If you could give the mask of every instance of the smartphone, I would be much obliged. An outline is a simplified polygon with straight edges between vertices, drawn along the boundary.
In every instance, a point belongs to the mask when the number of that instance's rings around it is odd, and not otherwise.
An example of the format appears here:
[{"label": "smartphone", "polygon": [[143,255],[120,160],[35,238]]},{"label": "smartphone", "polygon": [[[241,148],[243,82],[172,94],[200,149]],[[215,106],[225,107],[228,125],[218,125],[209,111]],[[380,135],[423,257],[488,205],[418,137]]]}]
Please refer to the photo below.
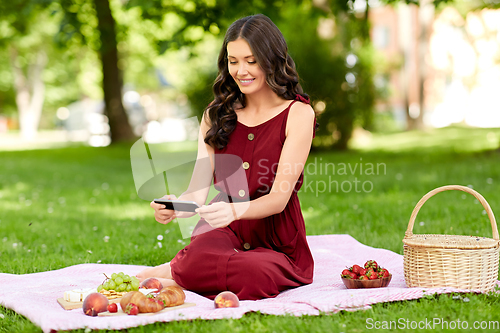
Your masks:
[{"label": "smartphone", "polygon": [[195,212],[195,209],[200,208],[200,207],[196,202],[192,201],[173,200],[165,199],[154,199],[154,202],[160,204],[164,204],[166,207],[166,209],[180,211],[191,212]]}]

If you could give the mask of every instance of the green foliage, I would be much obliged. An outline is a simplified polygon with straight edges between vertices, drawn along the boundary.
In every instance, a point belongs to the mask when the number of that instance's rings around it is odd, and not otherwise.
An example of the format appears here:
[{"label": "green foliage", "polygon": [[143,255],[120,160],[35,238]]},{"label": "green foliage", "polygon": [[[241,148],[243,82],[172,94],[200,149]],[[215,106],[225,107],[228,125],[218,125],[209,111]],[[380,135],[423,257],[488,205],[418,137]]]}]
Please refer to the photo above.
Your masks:
[{"label": "green foliage", "polygon": [[[299,73],[303,81],[303,87],[312,97],[313,102],[323,101],[326,107],[319,117],[320,127],[318,134],[318,140],[322,145],[329,146],[335,143],[338,148],[345,149],[350,138],[355,123],[368,124],[374,101],[374,87],[372,81],[373,71],[368,47],[358,47],[352,48],[341,41],[342,36],[338,36],[336,40],[322,40],[316,33],[317,21],[299,13],[292,19],[301,23],[286,28],[294,30],[288,32],[288,39],[292,56],[296,62]],[[346,25],[345,30],[350,30],[350,26],[356,23],[341,18],[335,22],[337,26]],[[357,60],[355,65],[350,68],[346,66],[346,59],[347,55],[355,56]],[[356,82],[347,83],[345,78],[349,75]],[[352,40],[348,36],[345,40]],[[336,137],[331,137],[334,132]]]},{"label": "green foliage", "polygon": [[[322,38],[316,33],[321,16],[311,17],[302,11],[292,18],[298,23],[285,29],[293,29],[289,35],[291,53],[295,60],[302,79],[304,88],[311,96],[314,102],[322,101],[326,106],[324,110],[319,116],[320,127],[316,144],[323,146],[334,146],[341,149],[346,149],[354,127],[357,124],[366,127],[370,126],[375,96],[375,88],[373,84],[373,51],[368,43],[363,42],[359,35],[361,25],[365,23],[359,20],[349,13],[341,12],[335,16],[326,17],[335,22],[335,35],[329,39]],[[348,57],[355,60],[355,64],[346,62]]]},{"label": "green foliage", "polygon": [[10,1],[2,1],[0,4],[0,17],[4,23],[6,22],[21,35],[27,34],[33,21],[36,20],[39,13],[49,7],[53,1],[51,0],[14,0]]},{"label": "green foliage", "polygon": [[192,83],[190,86],[186,87],[185,92],[190,102],[190,106],[192,115],[196,116],[201,120],[205,109],[208,105],[213,99],[213,93],[212,86],[218,72],[212,71],[208,71],[204,73],[200,73],[197,81]]},{"label": "green foliage", "polygon": [[[375,88],[373,84],[374,69],[373,64],[373,51],[368,43],[364,43],[358,36],[364,22],[356,18],[351,14],[344,12],[345,7],[333,1],[328,9],[315,7],[308,1],[304,1],[295,6],[289,5],[276,12],[273,7],[263,8],[262,13],[269,16],[278,26],[284,34],[288,44],[290,53],[296,64],[304,90],[311,96],[313,102],[325,102],[326,108],[319,117],[320,129],[315,143],[324,146],[335,146],[342,149],[346,149],[355,124],[369,128],[371,124],[372,111],[375,98]],[[189,87],[188,94],[197,114],[206,107],[209,101],[210,91],[206,85],[212,83],[216,74],[212,71],[206,71],[204,76],[196,84]],[[336,31],[334,36],[329,38],[323,38],[318,35],[318,26],[322,20],[329,20],[334,22]],[[351,54],[357,58],[356,64],[349,68],[346,64],[346,57]],[[355,82],[346,83],[346,74],[355,77]],[[334,16],[331,12],[332,8],[338,14]],[[252,14],[248,11],[241,13]],[[232,17],[236,19],[242,15]]]},{"label": "green foliage", "polygon": [[62,12],[63,16],[60,22],[59,30],[55,37],[56,42],[62,47],[68,47],[75,44],[79,44],[81,46],[87,46],[94,50],[98,50],[99,46],[99,36],[97,28],[97,17],[91,0],[57,0],[60,4],[60,11]]},{"label": "green foliage", "polygon": [[12,86],[12,73],[10,65],[10,61],[8,53],[4,51],[0,51],[0,114],[4,115],[13,116],[17,111],[15,103],[15,93]]},{"label": "green foliage", "polygon": [[[152,0],[148,1],[140,0],[129,0],[125,8],[132,8],[137,7],[141,9],[141,14],[143,19],[153,21],[160,25],[166,24],[165,19],[170,15],[174,14],[181,18],[181,22],[175,29],[173,34],[168,38],[161,38],[157,40],[158,49],[161,54],[169,49],[177,49],[183,46],[190,45],[201,40],[202,34],[198,33],[198,38],[193,38],[193,31],[199,28],[207,32],[217,35],[221,30],[225,31],[230,24],[237,18],[258,13],[263,13],[269,16],[277,16],[284,4],[281,0],[266,1],[250,0],[223,0],[219,1],[199,0],[166,2],[162,0]],[[300,1],[295,0],[287,2],[287,6],[292,6]]]},{"label": "green foliage", "polygon": [[45,94],[44,111],[42,118],[41,127],[50,128],[54,126],[54,117],[56,109],[80,97],[80,88],[74,74],[80,72],[80,67],[85,56],[81,49],[69,48],[65,49],[57,47],[54,42],[54,36],[57,32],[61,14],[59,5],[53,1],[34,1],[5,1],[0,4],[0,17],[3,21],[0,25],[0,81],[0,112],[12,116],[18,111],[15,103],[14,76],[12,70],[13,64],[21,68],[25,75],[28,74],[40,51],[46,54],[47,62],[42,77],[45,84]]}]

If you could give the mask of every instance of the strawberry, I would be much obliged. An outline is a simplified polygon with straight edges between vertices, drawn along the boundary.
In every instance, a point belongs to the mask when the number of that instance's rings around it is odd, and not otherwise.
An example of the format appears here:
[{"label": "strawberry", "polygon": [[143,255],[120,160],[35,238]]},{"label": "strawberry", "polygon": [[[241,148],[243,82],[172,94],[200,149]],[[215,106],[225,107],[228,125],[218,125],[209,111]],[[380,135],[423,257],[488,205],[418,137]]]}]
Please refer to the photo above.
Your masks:
[{"label": "strawberry", "polygon": [[341,274],[341,277],[344,278],[353,279],[357,279],[359,275],[353,272],[349,269],[344,269]]},{"label": "strawberry", "polygon": [[378,266],[377,262],[374,260],[368,260],[364,265],[364,266],[366,269],[371,268],[374,270],[377,270]]},{"label": "strawberry", "polygon": [[137,315],[139,313],[139,309],[138,309],[137,305],[133,304],[134,303],[130,303],[128,304],[127,305],[125,311],[128,315]]},{"label": "strawberry", "polygon": [[355,273],[356,274],[360,275],[362,273],[360,273],[363,268],[360,266],[355,264],[354,266],[353,264],[351,271]]},{"label": "strawberry", "polygon": [[117,309],[117,304],[115,303],[110,303],[107,308],[107,310],[111,313],[116,313],[118,308]]},{"label": "strawberry", "polygon": [[378,276],[376,272],[375,271],[371,271],[370,275],[367,275],[370,280],[378,279]]},{"label": "strawberry", "polygon": [[369,278],[365,275],[360,275],[358,279],[361,280],[369,280]]},{"label": "strawberry", "polygon": [[342,277],[345,279],[349,279],[351,278],[351,274],[352,272],[346,268],[347,269],[344,269],[340,275]]},{"label": "strawberry", "polygon": [[363,268],[363,269],[360,270],[359,275],[366,275],[367,271],[367,270]]},{"label": "strawberry", "polygon": [[388,270],[384,268],[382,268],[379,274],[379,275],[380,278],[384,278],[389,277],[390,274]]}]

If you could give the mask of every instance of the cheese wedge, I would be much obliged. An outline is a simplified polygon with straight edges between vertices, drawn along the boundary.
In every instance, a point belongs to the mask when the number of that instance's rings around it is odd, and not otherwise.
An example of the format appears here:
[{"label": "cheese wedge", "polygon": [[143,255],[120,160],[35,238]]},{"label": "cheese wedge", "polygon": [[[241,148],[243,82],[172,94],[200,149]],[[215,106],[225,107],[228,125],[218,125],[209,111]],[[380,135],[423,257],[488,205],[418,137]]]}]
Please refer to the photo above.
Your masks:
[{"label": "cheese wedge", "polygon": [[64,300],[68,302],[83,302],[86,297],[90,294],[97,291],[93,288],[87,288],[85,289],[77,289],[69,291],[65,291],[64,294]]}]

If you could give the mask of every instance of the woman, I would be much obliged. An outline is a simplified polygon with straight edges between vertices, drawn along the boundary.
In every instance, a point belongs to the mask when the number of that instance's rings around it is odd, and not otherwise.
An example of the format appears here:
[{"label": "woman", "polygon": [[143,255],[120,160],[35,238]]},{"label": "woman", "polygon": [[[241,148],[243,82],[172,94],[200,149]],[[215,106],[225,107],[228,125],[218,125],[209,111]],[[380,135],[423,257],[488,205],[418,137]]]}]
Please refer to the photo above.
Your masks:
[{"label": "woman", "polygon": [[[237,20],[228,28],[218,60],[219,73],[213,87],[214,100],[205,111],[200,130],[198,160],[210,158],[212,169],[207,172],[196,163],[189,189],[178,199],[195,201],[204,206],[196,210],[201,218],[189,245],[179,252],[170,263],[147,269],[136,275],[141,279],[157,277],[166,285],[176,285],[213,299],[220,291],[231,290],[241,299],[252,300],[276,296],[283,290],[311,283],[313,276],[313,259],[306,240],[305,226],[297,195],[303,180],[303,168],[308,156],[314,134],[315,114],[302,90],[293,60],[288,54],[287,45],[280,31],[269,18],[263,15],[254,15]],[[164,209],[165,206],[152,202],[156,220],[164,224],[187,214]],[[247,185],[231,178],[235,168],[224,163],[224,156],[237,156]],[[204,205],[213,175],[215,187],[221,192],[208,205]],[[176,196],[165,196],[172,199]]]}]

